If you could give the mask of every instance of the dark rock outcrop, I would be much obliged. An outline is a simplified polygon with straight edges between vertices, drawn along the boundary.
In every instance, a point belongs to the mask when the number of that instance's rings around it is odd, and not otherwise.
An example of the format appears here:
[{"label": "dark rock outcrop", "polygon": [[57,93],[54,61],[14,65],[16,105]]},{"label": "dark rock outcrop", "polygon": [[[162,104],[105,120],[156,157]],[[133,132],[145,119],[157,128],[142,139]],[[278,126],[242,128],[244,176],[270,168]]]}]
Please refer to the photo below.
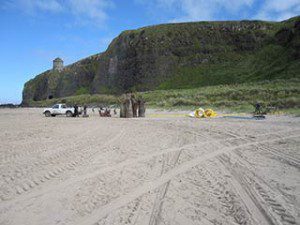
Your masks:
[{"label": "dark rock outcrop", "polygon": [[[295,47],[299,47],[295,38],[299,26],[300,16],[291,21],[277,23],[273,22],[251,21],[211,22],[201,22],[174,24],[167,24],[142,28],[123,32],[116,38],[112,42],[104,53],[94,55],[66,67],[61,71],[49,70],[37,76],[25,84],[23,92],[23,105],[30,105],[30,101],[37,101],[52,98],[62,97],[80,94],[91,94],[98,93],[113,94],[128,91],[143,91],[156,89],[161,83],[171,78],[179,68],[192,68],[196,66],[215,65],[228,62],[234,62],[259,51],[262,47],[271,43],[283,45],[293,42]],[[293,54],[298,57],[297,49]]]},{"label": "dark rock outcrop", "polygon": [[275,35],[276,41],[277,39],[278,44],[283,45],[285,45],[289,43],[293,38],[293,30],[288,28],[283,28],[279,30]]}]

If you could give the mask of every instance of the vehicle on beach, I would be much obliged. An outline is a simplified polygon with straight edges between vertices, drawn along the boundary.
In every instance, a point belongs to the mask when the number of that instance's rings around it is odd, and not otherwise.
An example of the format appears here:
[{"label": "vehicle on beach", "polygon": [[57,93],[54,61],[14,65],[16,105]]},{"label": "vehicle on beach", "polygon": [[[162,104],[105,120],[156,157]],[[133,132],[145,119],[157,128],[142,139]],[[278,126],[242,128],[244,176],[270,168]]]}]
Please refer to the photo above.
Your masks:
[{"label": "vehicle on beach", "polygon": [[[56,104],[49,108],[45,108],[43,112],[43,114],[47,117],[55,117],[57,115],[66,115],[68,117],[73,117],[75,115],[74,111],[75,111],[74,107],[67,107],[66,104]],[[82,109],[80,106],[78,109],[78,113],[80,114],[82,113]]]}]

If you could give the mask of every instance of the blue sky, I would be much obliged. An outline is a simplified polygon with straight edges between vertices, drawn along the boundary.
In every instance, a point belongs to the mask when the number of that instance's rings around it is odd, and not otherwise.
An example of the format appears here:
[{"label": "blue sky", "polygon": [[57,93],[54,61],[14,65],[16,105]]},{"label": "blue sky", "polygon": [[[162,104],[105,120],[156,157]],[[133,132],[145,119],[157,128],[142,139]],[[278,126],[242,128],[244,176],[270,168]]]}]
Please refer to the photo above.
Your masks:
[{"label": "blue sky", "polygon": [[124,30],[133,29],[144,26],[162,23],[190,21],[197,21],[255,19],[280,21],[300,14],[300,0],[294,0],[166,0],[40,0],[0,0],[0,80],[0,104],[10,102],[21,103],[23,85],[27,81],[42,72],[52,67],[52,60],[58,56],[64,59],[65,64],[69,64],[87,56],[104,51],[112,39]]}]

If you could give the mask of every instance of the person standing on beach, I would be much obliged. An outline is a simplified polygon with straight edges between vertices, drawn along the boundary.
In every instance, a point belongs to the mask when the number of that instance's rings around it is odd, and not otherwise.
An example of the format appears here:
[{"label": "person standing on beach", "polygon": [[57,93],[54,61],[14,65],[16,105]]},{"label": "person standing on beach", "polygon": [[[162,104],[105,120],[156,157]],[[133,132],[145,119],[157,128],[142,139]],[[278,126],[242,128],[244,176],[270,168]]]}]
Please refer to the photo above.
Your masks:
[{"label": "person standing on beach", "polygon": [[255,114],[259,114],[257,115],[262,114],[261,108],[261,104],[257,102],[255,105]]},{"label": "person standing on beach", "polygon": [[74,106],[74,117],[79,117],[78,109],[78,105],[76,103]]},{"label": "person standing on beach", "polygon": [[83,117],[87,117],[87,105],[84,105],[83,110]]}]

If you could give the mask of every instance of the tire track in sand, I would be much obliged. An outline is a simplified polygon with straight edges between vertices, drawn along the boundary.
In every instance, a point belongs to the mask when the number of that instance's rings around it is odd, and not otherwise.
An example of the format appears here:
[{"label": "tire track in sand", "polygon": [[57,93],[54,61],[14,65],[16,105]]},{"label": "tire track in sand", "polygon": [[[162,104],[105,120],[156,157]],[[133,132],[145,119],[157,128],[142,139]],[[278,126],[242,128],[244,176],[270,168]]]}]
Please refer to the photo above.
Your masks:
[{"label": "tire track in sand", "polygon": [[275,156],[276,159],[289,165],[298,168],[296,169],[300,169],[300,159],[299,159],[295,156],[289,155],[291,154],[283,153],[279,150],[273,147],[262,146],[257,150],[265,150],[260,152],[265,153],[267,153],[263,151],[266,151],[272,155]]},{"label": "tire track in sand", "polygon": [[[211,140],[202,142],[184,145],[185,146],[169,148],[143,156],[137,158],[129,159],[115,165],[102,168],[100,171],[96,171],[91,173],[80,176],[78,176],[70,181],[70,180],[63,181],[55,186],[49,186],[44,189],[43,190],[26,195],[25,198],[30,198],[39,195],[47,193],[63,188],[80,181],[86,179],[92,178],[105,173],[115,170],[121,169],[126,166],[134,164],[140,161],[143,161],[158,156],[170,153],[177,152],[183,149],[186,150],[197,145],[202,145],[209,144],[213,142],[218,143],[218,140]],[[68,162],[65,166],[59,167],[55,167],[54,169],[50,169],[46,172],[42,172],[42,174],[32,176],[27,179],[25,179],[21,185],[16,185],[12,193],[12,190],[6,191],[4,189],[0,191],[0,200],[4,201],[4,204],[8,204],[24,199],[22,198],[18,198],[10,200],[15,194],[22,195],[26,193],[34,187],[44,183],[50,181],[64,172],[68,170],[75,170],[75,166],[76,166],[84,159],[78,160],[74,160]],[[108,142],[111,143],[122,136],[121,134]],[[13,180],[16,178],[10,177],[7,179]],[[83,154],[79,154],[85,156],[89,153],[85,153]],[[92,160],[97,161],[97,156]],[[223,141],[234,139],[235,138],[230,138]]]},{"label": "tire track in sand", "polygon": [[[13,197],[22,195],[41,185],[49,182],[63,173],[68,171],[72,171],[76,169],[81,163],[85,163],[87,158],[90,158],[98,152],[98,150],[88,151],[91,148],[89,148],[70,160],[71,161],[66,161],[64,165],[54,166],[50,163],[52,159],[58,158],[62,156],[66,157],[70,157],[71,153],[67,153],[61,152],[57,155],[52,156],[45,159],[45,163],[49,164],[50,168],[46,168],[46,170],[41,173],[31,175],[27,178],[25,178],[21,175],[22,180],[12,189],[9,187],[5,188],[5,186],[2,187],[0,191],[0,200],[5,204],[14,202],[20,200],[19,198],[12,199]],[[125,131],[121,130],[119,134],[114,136],[113,138],[109,140],[101,147],[104,148],[114,142],[118,139],[124,135]],[[10,176],[8,181],[13,181],[17,178]],[[33,192],[32,195],[26,197],[32,197],[38,194]],[[11,199],[11,201],[6,201]]]},{"label": "tire track in sand", "polygon": [[[91,173],[78,176],[70,181],[71,180],[66,180],[59,183],[54,186],[48,186],[39,191],[28,194],[29,190],[31,190],[36,187],[57,177],[62,173],[67,170],[75,170],[75,166],[77,166],[80,161],[76,160],[69,161],[68,164],[63,167],[57,167],[39,175],[32,176],[32,177],[25,180],[22,184],[15,187],[15,191],[2,189],[0,192],[0,200],[2,200],[2,205],[9,205],[21,200],[28,199],[38,195],[46,194],[64,188],[77,182],[79,182],[85,179],[89,179],[108,172],[115,170],[121,169],[126,166],[145,160],[158,156],[174,152],[177,152],[183,149],[188,150],[196,145],[202,145],[214,143],[219,143],[224,141],[228,141],[237,139],[239,140],[244,138],[243,137],[233,137],[223,140],[214,140],[207,136],[208,141],[196,143],[189,144],[179,147],[168,148],[148,155],[136,158],[130,159],[116,165],[105,167],[100,170]],[[104,147],[108,145],[124,135],[124,129],[120,134],[116,136],[112,139],[108,141]],[[269,133],[264,135],[276,135],[281,136],[279,131],[275,133]],[[10,199],[15,195],[20,196],[14,199]],[[246,141],[252,141],[245,138],[244,139]]]},{"label": "tire track in sand", "polygon": [[[56,139],[54,140],[42,140],[44,141],[39,140],[35,140],[29,143],[25,143],[17,144],[20,146],[12,146],[10,147],[14,149],[18,149],[22,148],[22,150],[18,150],[10,151],[7,155],[7,153],[2,156],[0,156],[0,164],[2,165],[6,163],[11,163],[18,160],[22,160],[22,156],[23,157],[31,156],[34,153],[39,154],[43,153],[47,148],[47,146],[51,146],[53,145],[57,148],[62,148],[69,145],[76,146],[77,144],[76,142],[72,141],[67,141],[67,144],[65,140],[64,139],[63,143],[58,143]],[[90,129],[89,128],[89,132],[81,133],[80,136],[81,139],[85,140],[86,137],[89,137],[90,133],[94,133],[97,129],[97,127],[94,128]],[[42,144],[44,146],[36,148],[38,146]]]},{"label": "tire track in sand", "polygon": [[[235,223],[243,225],[248,225],[259,224],[257,223],[253,223],[253,219],[251,216],[251,214],[243,202],[242,197],[235,192],[234,193],[234,189],[230,182],[227,182],[227,178],[222,167],[217,160],[209,160],[209,162],[203,162],[203,164],[197,166],[191,169],[188,174],[183,175],[180,179],[184,179],[187,183],[192,185],[192,187],[186,185],[186,188],[191,187],[189,188],[196,187],[200,191],[206,195],[204,196],[209,197],[205,200],[195,197],[194,204],[195,202],[196,208],[193,204],[188,206],[193,208],[197,211],[201,209],[197,207],[201,205],[201,203],[207,206],[208,205],[214,205],[219,214],[223,214],[224,217],[231,216]],[[213,223],[214,222],[218,224],[224,224],[225,221],[214,221],[214,217],[210,215],[205,214],[204,216]],[[195,218],[200,215],[195,214],[192,209],[189,215]],[[232,224],[227,219],[226,224]],[[194,179],[197,177],[198,179]]]},{"label": "tire track in sand", "polygon": [[[246,199],[247,204],[252,205],[254,204],[260,212],[261,216],[263,216],[268,224],[276,225],[279,224],[296,224],[296,220],[282,204],[280,204],[276,198],[276,194],[266,185],[264,180],[254,175],[249,169],[242,165],[238,163],[231,165],[230,158],[225,154],[218,157],[220,161],[224,166],[234,177],[232,181],[235,185],[237,189],[242,193],[243,191],[247,193],[247,196],[243,194],[245,201]],[[254,210],[256,208],[250,207]]]},{"label": "tire track in sand", "polygon": [[[154,204],[152,208],[152,212],[149,221],[149,225],[157,225],[161,217],[161,211],[163,203],[163,201],[168,190],[171,180],[170,180],[165,184],[163,185],[156,196],[156,198]],[[177,163],[179,158],[182,151],[182,148],[180,151],[174,153],[176,154],[172,157],[170,168],[171,167],[175,167]],[[162,175],[164,174],[165,166],[164,162],[163,164],[161,174]]]},{"label": "tire track in sand", "polygon": [[187,171],[191,168],[203,162],[225,153],[232,151],[239,148],[248,146],[257,145],[264,143],[272,142],[285,139],[300,138],[299,134],[294,136],[283,137],[272,139],[256,142],[249,143],[233,147],[227,147],[202,156],[180,165],[176,168],[171,170],[163,175],[159,178],[153,181],[145,183],[145,184],[139,187],[127,194],[122,196],[100,208],[91,213],[86,216],[79,219],[75,224],[86,225],[94,224],[98,222],[102,218],[111,212],[127,204],[135,199],[151,190],[155,189],[164,184],[179,174],[183,173]]}]

